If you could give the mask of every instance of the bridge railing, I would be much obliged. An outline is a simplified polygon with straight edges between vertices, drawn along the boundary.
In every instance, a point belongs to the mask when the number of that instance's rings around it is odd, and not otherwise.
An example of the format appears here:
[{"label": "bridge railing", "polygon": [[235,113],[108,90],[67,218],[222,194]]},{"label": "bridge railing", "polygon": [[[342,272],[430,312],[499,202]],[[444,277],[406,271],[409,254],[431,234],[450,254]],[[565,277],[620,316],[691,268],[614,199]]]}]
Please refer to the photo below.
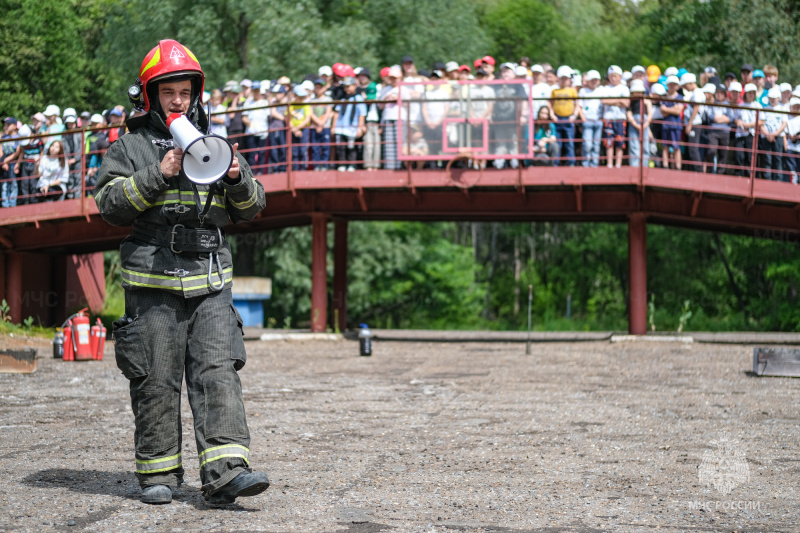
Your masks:
[{"label": "bridge railing", "polygon": [[[552,118],[552,110],[563,104],[563,99],[532,98],[530,82],[495,81],[488,85],[469,82],[449,83],[450,95],[430,95],[441,82],[424,84],[424,90],[416,97],[400,86],[397,100],[306,102],[295,104],[273,104],[212,114],[230,119],[244,113],[267,112],[270,127],[228,135],[229,142],[237,144],[256,175],[286,174],[288,184],[294,172],[374,170],[436,170],[451,166],[486,170],[535,166],[609,166],[660,167],[698,173],[714,173],[735,178],[761,179],[797,183],[800,170],[800,143],[790,142],[789,132],[773,138],[766,125],[797,117],[789,111],[759,109],[719,103],[694,103],[650,96],[631,96],[640,109],[657,109],[663,104],[687,104],[708,109],[722,109],[735,117],[747,112],[752,127],[746,128],[699,122],[688,129],[688,110],[676,119],[650,118],[648,129],[636,128],[628,119],[617,122]],[[65,153],[65,160],[76,159],[69,169],[69,179],[56,192],[39,190],[38,183],[41,173],[36,159],[24,155],[0,181],[3,206],[12,208],[10,190],[16,190],[16,205],[41,203],[93,195],[98,170],[108,145],[96,136],[120,126],[106,126],[12,139],[25,145],[78,134],[81,152]],[[365,116],[355,121],[355,129],[343,129],[335,116],[328,125],[298,127],[291,125],[303,122],[305,113],[323,113],[327,107],[339,108],[340,114],[355,113]],[[515,91],[505,91],[505,96],[477,95],[470,90],[477,85],[495,87],[519,86]],[[604,97],[582,98],[576,100],[578,106]],[[608,160],[613,147],[622,155]],[[505,106],[502,116],[494,111]],[[797,134],[796,123],[789,130]],[[382,113],[383,121],[375,120]]]}]

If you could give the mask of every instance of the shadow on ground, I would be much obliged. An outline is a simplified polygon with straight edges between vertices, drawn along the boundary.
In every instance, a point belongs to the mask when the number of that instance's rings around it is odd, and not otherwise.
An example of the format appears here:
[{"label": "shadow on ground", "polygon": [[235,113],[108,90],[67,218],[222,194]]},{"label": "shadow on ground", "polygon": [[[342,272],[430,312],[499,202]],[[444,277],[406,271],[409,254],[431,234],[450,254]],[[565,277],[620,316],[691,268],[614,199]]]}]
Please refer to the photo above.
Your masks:
[{"label": "shadow on ground", "polygon": [[[75,493],[104,495],[139,501],[140,497],[140,490],[137,481],[130,472],[115,472],[92,470],[58,469],[45,469],[26,476],[22,481],[26,485],[38,488],[65,488]],[[200,491],[194,488],[184,486],[174,493],[173,500],[178,501],[183,501],[192,505],[200,510],[214,509],[221,510],[226,509],[238,511],[255,512],[260,511],[236,504],[221,506],[213,506],[207,505]]]}]

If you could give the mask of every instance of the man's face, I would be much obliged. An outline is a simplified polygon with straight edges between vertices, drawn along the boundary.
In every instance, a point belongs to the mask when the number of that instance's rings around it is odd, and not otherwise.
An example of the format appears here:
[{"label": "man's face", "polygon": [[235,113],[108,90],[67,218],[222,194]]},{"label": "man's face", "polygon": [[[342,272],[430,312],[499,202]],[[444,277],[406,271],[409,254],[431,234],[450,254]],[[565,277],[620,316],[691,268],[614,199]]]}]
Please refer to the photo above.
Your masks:
[{"label": "man's face", "polygon": [[189,108],[191,102],[192,92],[192,86],[191,81],[187,80],[159,84],[158,93],[160,104],[166,115],[177,113],[186,114]]},{"label": "man's face", "polygon": [[345,90],[346,94],[351,95],[355,94],[356,90],[356,86],[355,84],[345,85]]},{"label": "man's face", "polygon": [[515,76],[513,70],[506,68],[505,68],[501,70],[501,78],[505,80],[510,80],[515,78]]},{"label": "man's face", "polygon": [[[121,116],[116,114],[112,114],[109,118],[111,124],[120,124],[122,120]],[[178,111],[173,111],[176,112]]]}]

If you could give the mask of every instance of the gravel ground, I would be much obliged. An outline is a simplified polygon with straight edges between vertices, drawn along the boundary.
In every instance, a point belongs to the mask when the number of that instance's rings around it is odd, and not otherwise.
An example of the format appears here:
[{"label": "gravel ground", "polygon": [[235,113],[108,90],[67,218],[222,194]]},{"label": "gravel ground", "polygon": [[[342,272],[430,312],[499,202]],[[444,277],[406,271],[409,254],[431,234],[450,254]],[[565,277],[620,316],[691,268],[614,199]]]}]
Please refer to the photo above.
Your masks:
[{"label": "gravel ground", "polygon": [[[36,374],[0,376],[0,529],[14,531],[261,531],[322,532],[587,531],[800,531],[798,500],[798,379],[754,377],[751,373],[752,346],[734,345],[593,342],[536,344],[526,357],[523,344],[377,342],[373,358],[359,357],[355,341],[247,343],[249,362],[241,374],[252,439],[251,464],[269,473],[273,487],[258,497],[241,499],[229,508],[209,508],[201,498],[189,403],[183,400],[186,484],[169,506],[148,506],[139,502],[139,489],[133,474],[133,422],[125,379],[115,367],[111,345],[103,362],[69,363],[53,360],[47,341],[36,340],[41,358]],[[699,472],[734,473],[729,494],[699,480]],[[728,462],[716,463],[724,448]]]}]

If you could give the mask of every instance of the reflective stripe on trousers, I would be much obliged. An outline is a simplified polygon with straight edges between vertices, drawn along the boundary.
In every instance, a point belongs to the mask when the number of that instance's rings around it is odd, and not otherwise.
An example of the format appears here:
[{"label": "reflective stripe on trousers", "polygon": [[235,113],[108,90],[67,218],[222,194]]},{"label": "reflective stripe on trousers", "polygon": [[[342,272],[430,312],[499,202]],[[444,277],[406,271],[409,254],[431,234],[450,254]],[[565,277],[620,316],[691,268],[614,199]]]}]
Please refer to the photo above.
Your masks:
[{"label": "reflective stripe on trousers", "polygon": [[229,444],[208,448],[199,454],[200,468],[209,463],[224,458],[233,457],[240,458],[249,464],[249,449],[244,446],[236,444]]},{"label": "reflective stripe on trousers", "polygon": [[181,466],[182,466],[181,452],[175,455],[159,459],[147,460],[142,460],[136,459],[136,472],[140,474],[150,474],[172,470]]}]

